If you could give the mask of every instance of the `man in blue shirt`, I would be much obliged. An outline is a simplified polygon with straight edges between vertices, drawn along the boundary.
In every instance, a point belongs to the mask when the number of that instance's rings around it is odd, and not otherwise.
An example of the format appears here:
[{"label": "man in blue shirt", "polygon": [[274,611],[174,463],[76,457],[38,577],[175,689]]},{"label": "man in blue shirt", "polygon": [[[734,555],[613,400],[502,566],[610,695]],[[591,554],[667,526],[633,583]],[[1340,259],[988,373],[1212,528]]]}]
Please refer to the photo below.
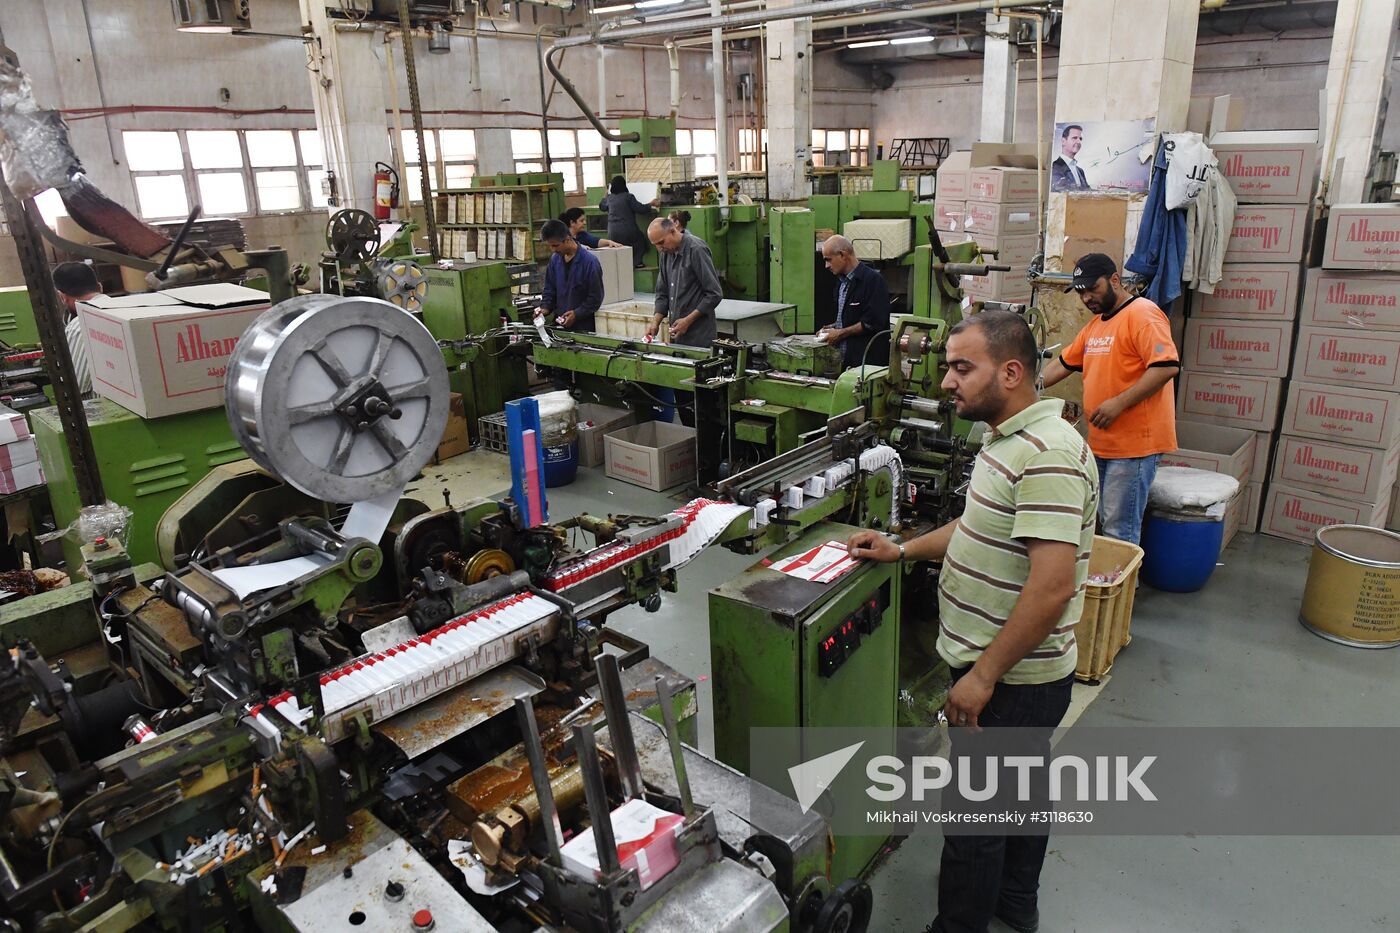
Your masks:
[{"label": "man in blue shirt", "polygon": [[888,287],[880,273],[857,259],[852,242],[842,235],[832,235],[823,242],[822,253],[825,265],[837,278],[837,307],[835,323],[822,328],[817,337],[842,350],[845,367],[849,369],[864,364],[882,366],[889,365],[891,306]]},{"label": "man in blue shirt", "polygon": [[566,224],[559,220],[549,220],[543,226],[541,236],[552,252],[545,274],[541,303],[536,310],[536,317],[545,317],[549,323],[572,331],[593,332],[594,316],[604,298],[602,267],[596,256],[570,236]]},{"label": "man in blue shirt", "polygon": [[620,247],[624,245],[605,238],[600,238],[586,229],[586,214],[583,208],[573,207],[561,214],[559,219],[568,225],[569,234],[581,245],[591,249]]}]

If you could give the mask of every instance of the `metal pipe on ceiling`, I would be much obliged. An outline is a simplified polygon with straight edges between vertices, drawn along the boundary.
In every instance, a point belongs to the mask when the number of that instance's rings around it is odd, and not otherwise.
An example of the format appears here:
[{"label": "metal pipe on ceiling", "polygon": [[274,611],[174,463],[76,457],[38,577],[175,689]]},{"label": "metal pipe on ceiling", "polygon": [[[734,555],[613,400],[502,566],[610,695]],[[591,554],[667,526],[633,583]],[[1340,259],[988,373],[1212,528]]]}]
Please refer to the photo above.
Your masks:
[{"label": "metal pipe on ceiling", "polygon": [[[1001,8],[1054,5],[1052,0],[1005,0],[999,3],[995,0],[958,0],[958,2],[948,2],[910,8],[900,8],[889,10],[823,18],[813,17],[813,33],[822,32],[868,24],[932,18]],[[725,41],[756,37],[758,33],[758,28],[741,28],[724,34]],[[699,38],[677,41],[683,47],[704,44]],[[820,4],[823,10],[829,13],[836,4]],[[878,6],[890,6],[887,2]],[[784,17],[773,16],[770,20]]]}]

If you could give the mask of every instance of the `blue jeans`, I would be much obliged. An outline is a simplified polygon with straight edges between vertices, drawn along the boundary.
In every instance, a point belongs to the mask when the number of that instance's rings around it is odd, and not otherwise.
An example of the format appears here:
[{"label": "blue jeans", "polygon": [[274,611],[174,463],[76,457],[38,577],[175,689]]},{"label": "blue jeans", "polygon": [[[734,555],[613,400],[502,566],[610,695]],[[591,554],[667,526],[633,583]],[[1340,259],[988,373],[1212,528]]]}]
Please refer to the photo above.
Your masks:
[{"label": "blue jeans", "polygon": [[1143,518],[1148,502],[1148,493],[1155,476],[1160,454],[1137,458],[1097,459],[1100,488],[1098,515],[1103,535],[1138,545],[1141,534]]},{"label": "blue jeans", "polygon": [[[1022,916],[1037,911],[1039,880],[1047,848],[1048,835],[983,836],[947,832],[944,839],[938,885],[938,914],[930,929],[934,933],[985,933],[998,909]],[[991,697],[979,718],[980,734],[961,728],[949,728],[952,745],[948,758],[955,761],[964,756],[975,762],[988,756],[1029,755],[1049,759],[1051,735],[1067,711],[1071,696],[1073,673],[1057,681],[1039,684],[996,684]],[[1032,799],[1025,804],[997,799],[987,804],[987,810],[1051,810],[1047,771],[1036,768],[1031,780]],[[951,670],[954,684],[971,668]]]}]

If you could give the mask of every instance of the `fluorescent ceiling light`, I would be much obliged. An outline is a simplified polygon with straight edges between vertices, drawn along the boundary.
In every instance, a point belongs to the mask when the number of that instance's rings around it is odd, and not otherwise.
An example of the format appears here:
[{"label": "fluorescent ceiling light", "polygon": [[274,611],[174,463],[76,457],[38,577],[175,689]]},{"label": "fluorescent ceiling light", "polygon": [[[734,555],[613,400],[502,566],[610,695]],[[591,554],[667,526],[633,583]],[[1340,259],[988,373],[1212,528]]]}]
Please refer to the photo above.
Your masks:
[{"label": "fluorescent ceiling light", "polygon": [[676,5],[684,1],[682,0],[642,0],[634,5],[639,9],[646,9]]},{"label": "fluorescent ceiling light", "polygon": [[624,3],[598,7],[593,8],[593,13],[597,14],[601,14],[626,11],[634,8],[634,4],[630,3]]},{"label": "fluorescent ceiling light", "polygon": [[857,49],[884,46],[890,44],[890,40],[876,40],[872,41],[860,42],[848,44],[847,49]]},{"label": "fluorescent ceiling light", "polygon": [[891,39],[889,44],[898,45],[932,42],[935,36],[927,35],[923,36],[904,37]]}]

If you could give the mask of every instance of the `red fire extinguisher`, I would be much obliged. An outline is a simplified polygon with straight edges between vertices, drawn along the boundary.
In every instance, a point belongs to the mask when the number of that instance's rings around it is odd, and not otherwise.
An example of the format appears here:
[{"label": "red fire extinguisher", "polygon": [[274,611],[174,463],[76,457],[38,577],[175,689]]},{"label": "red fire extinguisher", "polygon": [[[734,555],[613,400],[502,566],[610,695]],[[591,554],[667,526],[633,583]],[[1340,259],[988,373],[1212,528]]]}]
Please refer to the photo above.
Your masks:
[{"label": "red fire extinguisher", "polygon": [[382,162],[376,162],[376,172],[374,176],[374,215],[377,220],[386,221],[390,218],[390,209],[399,206],[399,179],[396,171],[388,165]]}]

